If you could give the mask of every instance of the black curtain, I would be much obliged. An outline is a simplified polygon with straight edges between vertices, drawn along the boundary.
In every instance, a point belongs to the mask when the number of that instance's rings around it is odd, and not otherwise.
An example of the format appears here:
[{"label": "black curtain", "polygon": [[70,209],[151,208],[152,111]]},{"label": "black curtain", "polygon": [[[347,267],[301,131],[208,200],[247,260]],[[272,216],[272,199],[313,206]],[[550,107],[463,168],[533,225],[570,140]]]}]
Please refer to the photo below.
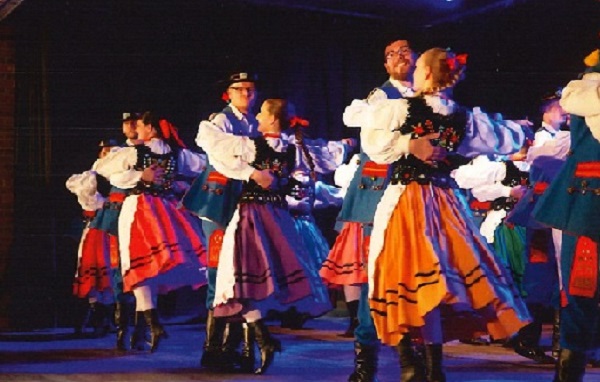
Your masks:
[{"label": "black curtain", "polygon": [[183,139],[192,147],[199,121],[223,107],[220,88],[214,84],[231,70],[247,68],[259,74],[259,102],[266,97],[286,97],[296,105],[299,115],[311,120],[309,135],[331,139],[357,135],[357,131],[343,127],[341,114],[353,98],[365,98],[372,88],[386,81],[382,52],[387,42],[407,37],[418,51],[438,45],[469,53],[467,79],[456,88],[457,101],[516,118],[534,115],[540,96],[574,78],[582,67],[582,58],[596,46],[598,2],[591,0],[525,1],[506,9],[496,9],[493,14],[480,14],[447,24],[409,29],[402,25],[426,25],[427,12],[422,23],[362,18],[297,9],[274,8],[231,0],[172,0],[168,1],[108,0],[26,0],[4,22],[11,22],[16,32],[17,66],[17,124],[16,233],[10,271],[14,322],[24,326],[46,326],[68,322],[72,275],[75,270],[77,241],[81,228],[79,206],[63,185],[69,175],[87,170],[96,158],[98,141],[107,138],[121,139],[120,122],[123,111],[157,110],[179,127]]}]

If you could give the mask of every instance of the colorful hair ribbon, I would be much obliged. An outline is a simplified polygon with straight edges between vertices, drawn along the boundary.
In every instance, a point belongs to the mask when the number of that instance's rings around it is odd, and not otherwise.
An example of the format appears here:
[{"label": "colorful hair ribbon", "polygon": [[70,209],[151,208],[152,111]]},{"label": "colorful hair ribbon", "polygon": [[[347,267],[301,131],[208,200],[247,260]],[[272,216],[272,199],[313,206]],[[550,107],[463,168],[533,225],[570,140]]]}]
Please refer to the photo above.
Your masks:
[{"label": "colorful hair ribbon", "polygon": [[309,121],[296,116],[290,117],[289,124],[291,128],[298,126],[303,127],[308,127],[309,125]]},{"label": "colorful hair ribbon", "polygon": [[164,119],[160,119],[159,123],[163,138],[167,140],[170,139],[174,141],[182,148],[186,148],[186,146],[179,136],[177,128],[168,121]]},{"label": "colorful hair ribbon", "polygon": [[464,53],[465,54],[459,54],[457,55],[451,52],[449,52],[448,51],[446,60],[449,67],[452,72],[453,72],[465,66],[467,62],[468,54]]}]

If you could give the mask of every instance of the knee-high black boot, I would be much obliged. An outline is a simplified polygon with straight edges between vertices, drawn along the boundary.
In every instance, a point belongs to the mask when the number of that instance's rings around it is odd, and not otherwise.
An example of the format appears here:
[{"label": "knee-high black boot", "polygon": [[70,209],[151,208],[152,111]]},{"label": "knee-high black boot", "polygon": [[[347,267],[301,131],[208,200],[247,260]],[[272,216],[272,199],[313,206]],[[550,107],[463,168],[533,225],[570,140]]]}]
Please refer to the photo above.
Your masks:
[{"label": "knee-high black boot", "polygon": [[201,367],[215,369],[220,368],[220,360],[222,355],[223,339],[223,335],[225,327],[225,320],[222,318],[215,318],[212,309],[208,311],[208,315],[206,321],[206,335],[203,347],[203,352],[200,361]]},{"label": "knee-high black boot", "polygon": [[355,301],[346,302],[347,309],[349,314],[349,325],[345,332],[339,335],[341,337],[350,338],[354,338],[354,331],[358,325],[358,320],[357,316],[359,300],[353,300]]},{"label": "knee-high black boot", "polygon": [[157,350],[159,343],[162,338],[168,338],[168,335],[159,321],[157,309],[151,309],[144,311],[144,316],[147,324],[150,328],[151,337],[150,338],[150,351],[153,352]]},{"label": "knee-high black boot", "polygon": [[539,345],[542,331],[543,307],[537,304],[530,304],[528,307],[534,321],[520,329],[517,335],[514,345],[514,349],[517,354],[530,359],[540,364],[552,364],[555,362],[554,358],[546,355]]},{"label": "knee-high black boot", "polygon": [[354,345],[355,355],[355,367],[353,372],[349,377],[348,382],[377,382],[376,376],[378,367],[378,359],[379,345],[363,345],[356,341]]},{"label": "knee-high black boot", "polygon": [[90,304],[91,308],[90,317],[90,322],[94,328],[93,335],[94,338],[100,338],[106,336],[109,330],[108,315],[108,307],[105,305],[98,302]]},{"label": "knee-high black boot", "polygon": [[253,373],[255,369],[255,351],[254,347],[255,343],[255,339],[253,327],[252,327],[246,323],[242,323],[242,331],[243,335],[242,346],[240,361],[240,371],[244,373]]},{"label": "knee-high black boot", "polygon": [[442,344],[426,344],[425,347],[426,382],[445,382],[446,380],[445,374],[443,370],[442,359],[443,359]]},{"label": "knee-high black boot", "polygon": [[125,343],[128,330],[129,320],[129,312],[127,308],[127,304],[123,303],[117,302],[115,306],[114,317],[115,315],[115,322],[117,326],[117,337],[116,346],[117,350],[126,350],[126,346]]},{"label": "knee-high black boot", "polygon": [[144,316],[144,312],[140,311],[136,311],[135,316],[134,330],[130,340],[130,345],[132,350],[144,350],[145,346],[146,338],[146,322]]},{"label": "knee-high black boot", "polygon": [[585,373],[586,357],[585,352],[574,351],[567,349],[561,349],[560,351],[559,358],[556,365],[556,371],[554,379],[554,382],[582,382]]},{"label": "knee-high black boot", "polygon": [[553,330],[552,337],[552,357],[558,360],[560,353],[560,308],[557,308],[554,312]]},{"label": "knee-high black boot", "polygon": [[242,341],[242,323],[240,322],[231,321],[226,323],[223,335],[223,342],[221,356],[219,362],[219,368],[224,372],[235,372],[236,366],[240,364],[240,354],[238,350]]},{"label": "knee-high black boot", "polygon": [[246,324],[254,330],[255,338],[259,348],[261,356],[261,365],[255,370],[255,374],[264,374],[273,361],[275,352],[281,352],[281,345],[280,341],[272,337],[267,327],[261,319],[255,322]]},{"label": "knee-high black boot", "polygon": [[421,357],[413,350],[411,338],[409,334],[405,334],[405,335],[397,346],[401,371],[401,382],[421,382],[425,380],[425,366]]}]

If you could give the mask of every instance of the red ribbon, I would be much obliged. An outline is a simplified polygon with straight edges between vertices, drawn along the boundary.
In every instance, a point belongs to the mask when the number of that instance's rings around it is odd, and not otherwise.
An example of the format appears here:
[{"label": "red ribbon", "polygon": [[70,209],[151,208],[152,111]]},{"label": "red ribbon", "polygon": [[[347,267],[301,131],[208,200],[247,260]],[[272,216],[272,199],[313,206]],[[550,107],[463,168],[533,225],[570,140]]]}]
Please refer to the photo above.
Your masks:
[{"label": "red ribbon", "polygon": [[458,54],[460,55],[456,55],[449,57],[446,58],[447,63],[451,71],[455,71],[458,67],[459,64],[461,67],[466,65],[468,54]]},{"label": "red ribbon", "polygon": [[296,127],[297,125],[302,127],[306,127],[309,126],[309,121],[296,116],[293,116],[289,121],[290,127]]},{"label": "red ribbon", "polygon": [[164,139],[171,139],[177,143],[181,148],[186,148],[185,144],[179,137],[177,128],[165,119],[161,119],[159,122],[160,128]]},{"label": "red ribbon", "polygon": [[230,99],[228,94],[226,93],[228,92],[223,92],[221,98],[223,101],[228,102],[229,102]]}]

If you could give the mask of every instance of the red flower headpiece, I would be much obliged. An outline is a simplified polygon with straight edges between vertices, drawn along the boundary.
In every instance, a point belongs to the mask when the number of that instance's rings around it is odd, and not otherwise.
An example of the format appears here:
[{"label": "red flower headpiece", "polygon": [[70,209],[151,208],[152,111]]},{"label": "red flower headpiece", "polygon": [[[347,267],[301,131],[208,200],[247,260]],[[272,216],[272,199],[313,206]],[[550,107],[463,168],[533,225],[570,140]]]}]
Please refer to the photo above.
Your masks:
[{"label": "red flower headpiece", "polygon": [[164,139],[171,139],[177,143],[181,148],[186,148],[185,144],[179,137],[177,128],[165,119],[161,119],[159,122],[160,128]]},{"label": "red flower headpiece", "polygon": [[449,67],[452,72],[453,72],[465,66],[467,62],[468,54],[459,54],[457,55],[451,52],[447,52],[447,56],[446,60]]},{"label": "red flower headpiece", "polygon": [[303,127],[308,127],[309,125],[309,121],[301,118],[297,116],[290,117],[289,124],[291,128],[298,126]]}]

